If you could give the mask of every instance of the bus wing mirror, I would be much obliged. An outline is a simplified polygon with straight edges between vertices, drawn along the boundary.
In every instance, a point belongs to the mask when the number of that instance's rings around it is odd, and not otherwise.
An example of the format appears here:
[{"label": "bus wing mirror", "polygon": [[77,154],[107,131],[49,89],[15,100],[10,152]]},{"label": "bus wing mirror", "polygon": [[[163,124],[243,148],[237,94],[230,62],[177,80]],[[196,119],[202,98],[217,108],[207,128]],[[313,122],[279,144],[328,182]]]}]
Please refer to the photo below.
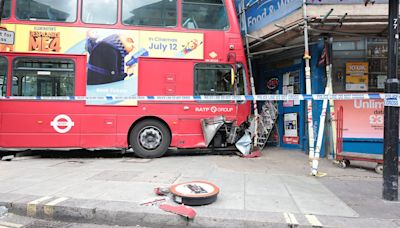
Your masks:
[{"label": "bus wing mirror", "polygon": [[236,63],[235,66],[235,73],[238,78],[240,74],[243,69],[243,65],[238,63]]},{"label": "bus wing mirror", "polygon": [[243,68],[243,65],[238,63],[236,63],[235,66],[235,70],[238,75],[239,73]]}]

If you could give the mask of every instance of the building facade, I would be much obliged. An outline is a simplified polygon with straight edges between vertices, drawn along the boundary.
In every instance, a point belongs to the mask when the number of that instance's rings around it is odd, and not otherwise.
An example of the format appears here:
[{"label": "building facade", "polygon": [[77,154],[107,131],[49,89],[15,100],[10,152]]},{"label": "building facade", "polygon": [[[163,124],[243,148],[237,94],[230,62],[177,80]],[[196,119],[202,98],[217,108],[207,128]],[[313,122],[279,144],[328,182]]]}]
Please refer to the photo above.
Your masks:
[{"label": "building facade", "polygon": [[[324,93],[328,78],[326,69],[327,57],[332,65],[331,78],[333,93],[383,93],[387,74],[387,39],[388,1],[382,0],[369,1],[363,0],[349,0],[345,1],[337,0],[294,0],[250,1],[236,1],[239,14],[242,19],[242,26],[247,38],[257,93],[262,94],[274,93],[279,94],[306,94],[305,61],[310,55],[311,83],[311,93],[316,94]],[[335,118],[326,118],[323,146],[321,152],[323,156],[333,156],[337,133],[330,128],[331,124],[340,124],[336,128],[343,143],[342,151],[369,156],[381,156],[383,152],[383,100],[347,100],[349,101],[334,101]],[[307,113],[306,103],[301,101],[278,102],[279,116],[277,125],[279,130],[280,147],[297,148],[307,151],[308,146]],[[313,132],[316,139],[321,121],[322,101],[313,101]],[[308,37],[309,53],[305,53],[305,33]]]}]

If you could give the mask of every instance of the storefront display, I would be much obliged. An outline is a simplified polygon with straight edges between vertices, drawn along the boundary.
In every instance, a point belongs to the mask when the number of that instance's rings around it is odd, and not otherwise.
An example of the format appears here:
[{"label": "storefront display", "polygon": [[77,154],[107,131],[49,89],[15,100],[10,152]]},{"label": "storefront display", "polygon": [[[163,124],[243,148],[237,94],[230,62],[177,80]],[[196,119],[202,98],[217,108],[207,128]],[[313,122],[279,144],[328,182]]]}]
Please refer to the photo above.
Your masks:
[{"label": "storefront display", "polygon": [[371,38],[367,40],[367,59],[369,63],[369,91],[373,92],[374,91],[379,92],[383,91],[384,87],[384,81],[386,81],[387,69],[387,54],[388,52],[387,47],[387,43],[386,39],[378,38]]},{"label": "storefront display", "polygon": [[[283,76],[283,82],[282,93],[283,95],[298,94],[300,93],[300,83],[299,72],[297,69],[296,71],[292,71],[284,73]],[[295,105],[299,105],[300,104],[299,101],[295,101],[291,100],[292,101],[284,101],[283,104],[284,107],[291,107]]]},{"label": "storefront display", "polygon": [[298,114],[296,113],[287,113],[285,114],[284,115],[284,133],[283,142],[289,144],[299,144],[298,129],[298,123],[297,118]]}]

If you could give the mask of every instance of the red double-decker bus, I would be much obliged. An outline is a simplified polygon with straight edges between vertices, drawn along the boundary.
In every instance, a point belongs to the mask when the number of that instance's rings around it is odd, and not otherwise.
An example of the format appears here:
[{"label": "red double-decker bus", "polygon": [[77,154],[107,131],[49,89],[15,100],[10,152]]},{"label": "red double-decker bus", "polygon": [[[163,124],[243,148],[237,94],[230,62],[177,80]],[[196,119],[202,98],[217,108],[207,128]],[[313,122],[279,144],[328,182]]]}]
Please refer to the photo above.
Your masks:
[{"label": "red double-decker bus", "polygon": [[160,157],[170,148],[199,148],[232,146],[243,132],[250,109],[249,101],[157,100],[134,100],[129,98],[141,96],[159,96],[246,95],[250,90],[242,41],[233,1],[229,0],[146,0],[142,1],[122,0],[6,0],[2,17],[2,34],[13,34],[0,41],[0,85],[1,89],[0,110],[0,150],[43,149],[122,149],[131,148],[139,157]]}]

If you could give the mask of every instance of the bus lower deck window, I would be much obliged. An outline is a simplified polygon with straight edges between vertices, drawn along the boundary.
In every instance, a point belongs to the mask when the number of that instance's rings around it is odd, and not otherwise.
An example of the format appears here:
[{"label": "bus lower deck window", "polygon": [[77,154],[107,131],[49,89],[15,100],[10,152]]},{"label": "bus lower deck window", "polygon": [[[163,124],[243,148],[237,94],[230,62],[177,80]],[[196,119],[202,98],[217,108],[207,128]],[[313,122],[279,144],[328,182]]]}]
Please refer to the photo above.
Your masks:
[{"label": "bus lower deck window", "polygon": [[6,94],[6,88],[7,76],[7,72],[8,66],[7,59],[3,57],[0,57],[0,82],[1,96],[5,96]]},{"label": "bus lower deck window", "polygon": [[233,85],[231,82],[231,72],[232,66],[227,64],[199,64],[201,63],[195,65],[195,95],[234,95],[234,90]]},{"label": "bus lower deck window", "polygon": [[55,59],[33,58],[25,58],[21,57],[14,60],[13,67],[13,81],[12,94],[15,96],[74,96],[75,69],[75,65],[72,60],[64,59]]}]

